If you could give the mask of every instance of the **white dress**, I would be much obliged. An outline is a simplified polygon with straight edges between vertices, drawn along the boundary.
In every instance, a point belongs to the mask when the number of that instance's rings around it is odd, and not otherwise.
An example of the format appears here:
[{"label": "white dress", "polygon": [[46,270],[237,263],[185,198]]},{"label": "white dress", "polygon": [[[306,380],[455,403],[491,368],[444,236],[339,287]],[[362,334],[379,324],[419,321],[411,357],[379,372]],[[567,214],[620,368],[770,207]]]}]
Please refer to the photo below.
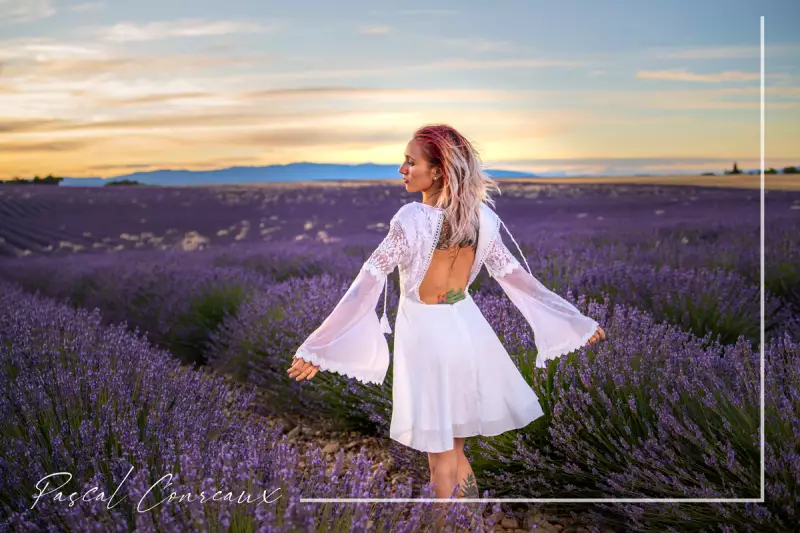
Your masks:
[{"label": "white dress", "polygon": [[483,265],[499,284],[533,329],[539,367],[545,366],[546,362],[584,346],[600,324],[540,283],[529,270],[524,270],[501,240],[499,216],[485,203],[480,206],[478,244],[467,288],[467,298],[452,304],[426,304],[420,300],[418,291],[433,255],[444,217],[443,209],[416,202],[402,206],[391,220],[388,234],[367,260],[347,291],[328,317],[299,347],[295,356],[320,366],[321,370],[337,372],[365,383],[383,384],[389,365],[389,348],[383,333],[392,333],[386,313],[386,295],[382,320],[378,319],[375,309],[389,273],[398,266],[401,292],[395,327],[391,438],[420,451],[439,452],[453,449],[453,438],[497,434],[523,427],[543,414],[536,395],[529,387],[468,291]]}]

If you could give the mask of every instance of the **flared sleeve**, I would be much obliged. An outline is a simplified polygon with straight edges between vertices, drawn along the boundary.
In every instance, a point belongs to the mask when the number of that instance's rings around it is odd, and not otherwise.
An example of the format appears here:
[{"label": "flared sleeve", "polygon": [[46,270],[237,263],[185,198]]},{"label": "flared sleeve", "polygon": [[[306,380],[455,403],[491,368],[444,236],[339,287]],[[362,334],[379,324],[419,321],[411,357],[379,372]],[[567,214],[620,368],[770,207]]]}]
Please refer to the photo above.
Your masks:
[{"label": "flared sleeve", "polygon": [[[506,247],[499,232],[487,252],[485,265],[490,275],[497,281],[509,298],[521,312],[533,330],[537,354],[536,367],[546,367],[548,360],[554,359],[586,345],[599,326],[597,321],[583,314],[572,304],[547,288],[531,274],[530,268],[526,271]],[[520,255],[525,259],[520,250]]]},{"label": "flared sleeve", "polygon": [[369,257],[346,292],[330,314],[322,323],[299,347],[295,356],[319,366],[321,370],[337,372],[365,383],[382,384],[389,366],[389,350],[383,329],[376,313],[376,305],[389,273],[399,264],[405,261],[409,253],[409,244],[401,223],[395,216],[390,223],[389,233]]}]

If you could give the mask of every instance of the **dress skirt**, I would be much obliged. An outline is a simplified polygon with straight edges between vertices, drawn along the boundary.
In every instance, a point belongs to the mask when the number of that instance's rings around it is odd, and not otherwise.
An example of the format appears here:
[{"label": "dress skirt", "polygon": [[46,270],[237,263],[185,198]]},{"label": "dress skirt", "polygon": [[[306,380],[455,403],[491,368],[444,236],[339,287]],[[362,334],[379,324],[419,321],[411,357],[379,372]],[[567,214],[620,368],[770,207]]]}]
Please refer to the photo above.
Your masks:
[{"label": "dress skirt", "polygon": [[489,436],[524,427],[543,414],[537,396],[525,380],[471,296],[467,294],[466,298],[453,304],[425,304],[403,296],[400,300],[395,326],[393,377],[393,404],[390,438],[419,451],[444,452],[454,448],[454,437]]}]

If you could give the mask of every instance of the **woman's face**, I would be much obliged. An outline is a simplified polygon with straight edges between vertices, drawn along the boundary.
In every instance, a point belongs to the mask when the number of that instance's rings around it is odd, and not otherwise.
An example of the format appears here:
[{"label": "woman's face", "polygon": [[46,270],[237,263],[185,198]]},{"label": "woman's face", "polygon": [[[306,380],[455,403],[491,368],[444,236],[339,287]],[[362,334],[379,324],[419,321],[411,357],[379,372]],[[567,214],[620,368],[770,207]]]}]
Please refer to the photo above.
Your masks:
[{"label": "woman's face", "polygon": [[426,190],[430,188],[434,182],[433,177],[433,168],[430,167],[428,162],[424,157],[419,144],[413,138],[407,145],[404,155],[405,159],[399,170],[403,177],[407,192],[417,192]]}]

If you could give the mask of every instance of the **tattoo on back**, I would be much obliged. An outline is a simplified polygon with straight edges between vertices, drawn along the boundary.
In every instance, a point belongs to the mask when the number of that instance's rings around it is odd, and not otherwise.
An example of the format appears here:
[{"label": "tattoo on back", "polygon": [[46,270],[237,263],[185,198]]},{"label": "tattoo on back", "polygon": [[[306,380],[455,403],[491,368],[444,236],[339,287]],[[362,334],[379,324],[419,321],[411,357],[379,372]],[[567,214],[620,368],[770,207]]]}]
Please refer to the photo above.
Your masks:
[{"label": "tattoo on back", "polygon": [[451,289],[444,295],[439,295],[438,299],[437,304],[452,304],[458,301],[462,300],[466,298],[466,292],[462,289]]},{"label": "tattoo on back", "polygon": [[[442,228],[435,248],[441,250],[448,250],[451,246],[452,228],[450,224],[447,220],[444,220],[442,224]],[[458,248],[467,247],[472,247],[475,251],[477,247],[477,238],[479,230],[478,228],[476,231],[476,238],[474,241],[470,239],[466,239],[456,244]]]},{"label": "tattoo on back", "polygon": [[[444,219],[441,231],[437,239],[436,249],[441,250],[449,250],[453,247],[450,243],[452,235],[452,228],[448,221]],[[438,295],[437,300],[437,304],[446,304],[450,305],[466,298],[466,294],[464,289],[460,288],[455,289],[451,288],[447,293]],[[476,236],[474,240],[466,239],[458,243],[455,247],[456,251],[453,261],[454,262],[461,248],[468,247],[472,247],[475,253],[477,250],[477,238],[479,234],[479,228],[476,228]]]}]

